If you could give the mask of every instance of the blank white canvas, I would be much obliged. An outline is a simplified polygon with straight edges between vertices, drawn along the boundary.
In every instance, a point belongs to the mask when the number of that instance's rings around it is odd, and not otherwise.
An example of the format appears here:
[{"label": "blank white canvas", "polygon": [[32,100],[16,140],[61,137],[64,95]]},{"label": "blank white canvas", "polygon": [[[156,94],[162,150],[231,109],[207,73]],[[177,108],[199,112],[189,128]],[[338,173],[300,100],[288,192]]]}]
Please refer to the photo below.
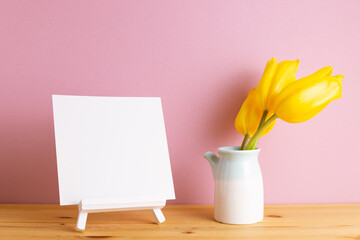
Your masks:
[{"label": "blank white canvas", "polygon": [[82,199],[117,199],[126,201],[159,200],[175,199],[173,183],[161,102],[161,98],[103,97],[53,95],[53,103],[56,147],[60,203],[62,205],[78,204]]}]

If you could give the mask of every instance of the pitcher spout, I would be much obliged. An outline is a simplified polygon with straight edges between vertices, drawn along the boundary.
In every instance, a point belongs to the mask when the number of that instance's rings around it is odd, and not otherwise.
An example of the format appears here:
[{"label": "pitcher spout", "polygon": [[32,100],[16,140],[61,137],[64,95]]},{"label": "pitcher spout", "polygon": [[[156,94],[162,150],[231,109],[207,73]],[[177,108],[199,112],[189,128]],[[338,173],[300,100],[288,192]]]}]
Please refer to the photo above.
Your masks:
[{"label": "pitcher spout", "polygon": [[211,152],[208,152],[204,154],[204,156],[209,162],[211,166],[213,175],[215,178],[216,168],[217,170],[217,165],[220,159],[218,156]]}]

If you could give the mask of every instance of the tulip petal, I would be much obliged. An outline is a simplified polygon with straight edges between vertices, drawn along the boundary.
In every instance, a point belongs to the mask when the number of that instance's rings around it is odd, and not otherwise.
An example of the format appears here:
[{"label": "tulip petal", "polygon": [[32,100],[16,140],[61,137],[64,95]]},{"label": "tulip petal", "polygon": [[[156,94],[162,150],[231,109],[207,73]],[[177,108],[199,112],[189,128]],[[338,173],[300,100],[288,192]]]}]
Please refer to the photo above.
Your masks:
[{"label": "tulip petal", "polygon": [[235,120],[235,127],[239,133],[243,134],[245,136],[246,132],[247,134],[246,128],[247,130],[246,122],[248,121],[246,121],[248,117],[249,107],[251,99],[252,98],[255,91],[255,88],[254,88],[249,91],[248,96],[243,103],[237,116]]},{"label": "tulip petal", "polygon": [[272,111],[273,111],[274,107],[273,105],[276,98],[279,93],[290,84],[295,81],[296,81],[296,72],[298,68],[299,62],[299,60],[293,61],[286,60],[279,63],[278,67],[270,86],[268,91],[267,104],[266,102],[267,110]]},{"label": "tulip petal", "polygon": [[283,100],[287,98],[295,92],[302,89],[306,86],[316,81],[325,77],[329,77],[331,74],[333,69],[330,65],[329,67],[324,67],[310,75],[303,78],[299,79],[292,83],[287,86],[277,97],[274,102],[274,109],[275,109],[280,105]]},{"label": "tulip petal", "polygon": [[[244,102],[235,120],[235,126],[238,132],[244,135],[248,134],[250,138],[254,135],[257,130],[263,114],[263,111],[259,106],[255,100],[255,96],[254,94],[256,90],[252,89],[249,93],[247,98]],[[262,136],[269,132],[271,130],[275,123],[272,124],[266,128],[262,134]]]},{"label": "tulip petal", "polygon": [[264,110],[266,109],[266,105],[268,94],[268,90],[270,86],[277,69],[278,63],[277,59],[273,57],[267,63],[264,72],[260,81],[256,89],[256,100],[259,106]]},{"label": "tulip petal", "polygon": [[[279,118],[287,122],[291,123],[295,123],[307,121],[313,117],[326,107],[331,101],[337,99],[341,97],[341,84],[343,76],[341,75],[331,77],[327,76],[309,83],[301,88],[290,87],[284,90],[279,96],[279,98],[282,98],[282,102],[277,106],[276,113]],[[288,97],[282,97],[283,94]],[[302,83],[296,83],[298,85]],[[294,89],[296,91],[290,91]]]},{"label": "tulip petal", "polygon": [[246,108],[245,104],[246,100],[245,101],[242,105],[235,120],[235,127],[238,132],[245,136],[246,132],[245,131],[245,127],[246,111],[245,107]]}]

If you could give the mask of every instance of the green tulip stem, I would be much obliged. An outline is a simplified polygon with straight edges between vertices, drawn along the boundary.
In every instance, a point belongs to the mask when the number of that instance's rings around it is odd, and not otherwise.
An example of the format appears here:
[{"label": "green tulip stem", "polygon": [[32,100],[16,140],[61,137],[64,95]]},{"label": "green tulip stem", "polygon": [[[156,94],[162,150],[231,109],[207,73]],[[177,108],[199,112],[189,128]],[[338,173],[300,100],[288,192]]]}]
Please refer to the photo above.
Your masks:
[{"label": "green tulip stem", "polygon": [[262,117],[258,126],[257,130],[259,130],[259,129],[264,122],[265,122],[268,112],[268,110],[264,110],[263,113]]},{"label": "green tulip stem", "polygon": [[[268,110],[264,110],[260,121],[257,129],[258,131],[260,128],[264,123],[266,119],[268,112]],[[259,139],[259,138],[252,144],[256,146]],[[240,150],[242,150],[246,147],[244,146],[245,147]],[[252,149],[252,146],[251,147]]]},{"label": "green tulip stem", "polygon": [[257,137],[251,147],[251,150],[255,149],[260,138],[261,137]]},{"label": "green tulip stem", "polygon": [[[266,119],[268,112],[268,110],[264,110],[260,121],[257,129],[258,131],[260,128],[264,123]],[[256,146],[259,139],[259,138],[252,144],[255,146]],[[251,147],[250,149],[254,148],[252,147],[254,146],[250,146]]]},{"label": "green tulip stem", "polygon": [[271,123],[273,121],[277,118],[276,114],[273,114],[270,118],[261,125],[251,139],[247,145],[245,149],[246,150],[251,150],[255,149],[258,141],[261,134]]},{"label": "green tulip stem", "polygon": [[249,138],[249,134],[245,134],[245,136],[243,140],[242,144],[240,148],[240,150],[244,150],[244,149]]}]

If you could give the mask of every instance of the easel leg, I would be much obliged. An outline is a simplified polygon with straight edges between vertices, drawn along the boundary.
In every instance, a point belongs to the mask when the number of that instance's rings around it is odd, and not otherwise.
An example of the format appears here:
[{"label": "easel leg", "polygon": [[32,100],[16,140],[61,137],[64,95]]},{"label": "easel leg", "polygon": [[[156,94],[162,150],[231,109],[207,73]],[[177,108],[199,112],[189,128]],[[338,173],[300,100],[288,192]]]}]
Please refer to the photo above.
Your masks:
[{"label": "easel leg", "polygon": [[85,229],[87,218],[88,213],[86,212],[79,211],[77,223],[76,230],[79,231],[84,231]]},{"label": "easel leg", "polygon": [[153,211],[153,215],[158,225],[159,224],[160,224],[164,222],[165,220],[165,218],[160,208],[157,208],[152,210]]}]

